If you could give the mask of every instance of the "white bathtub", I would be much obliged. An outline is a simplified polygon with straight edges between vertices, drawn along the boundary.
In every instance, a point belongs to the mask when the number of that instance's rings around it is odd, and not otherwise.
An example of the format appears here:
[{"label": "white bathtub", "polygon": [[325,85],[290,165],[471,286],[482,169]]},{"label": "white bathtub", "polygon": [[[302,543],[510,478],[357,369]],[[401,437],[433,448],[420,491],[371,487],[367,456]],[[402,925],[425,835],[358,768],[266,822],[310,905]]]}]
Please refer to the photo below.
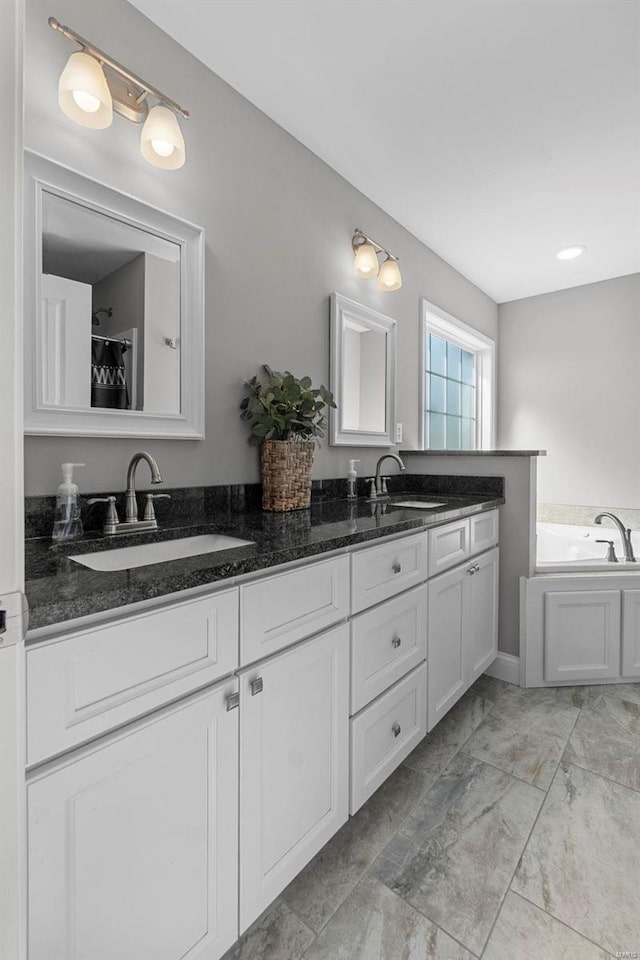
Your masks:
[{"label": "white bathtub", "polygon": [[[624,554],[620,535],[617,529],[601,526],[582,527],[573,525],[549,523],[537,523],[537,568],[539,572],[605,571],[613,573],[631,572],[640,574],[640,562],[633,564],[623,562]],[[599,539],[612,540],[619,563],[611,563],[606,560],[608,545],[595,542]],[[640,558],[640,532],[633,531],[631,536],[635,556]]]}]

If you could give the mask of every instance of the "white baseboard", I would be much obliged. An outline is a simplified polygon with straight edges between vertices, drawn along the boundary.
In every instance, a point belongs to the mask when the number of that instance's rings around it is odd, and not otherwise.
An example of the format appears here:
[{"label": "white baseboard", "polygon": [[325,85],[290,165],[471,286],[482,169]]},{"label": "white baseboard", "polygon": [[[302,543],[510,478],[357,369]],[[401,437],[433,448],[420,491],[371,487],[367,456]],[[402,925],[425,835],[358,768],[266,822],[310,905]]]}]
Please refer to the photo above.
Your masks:
[{"label": "white baseboard", "polygon": [[520,658],[503,652],[498,652],[497,656],[493,663],[489,666],[484,673],[490,676],[519,686]]}]

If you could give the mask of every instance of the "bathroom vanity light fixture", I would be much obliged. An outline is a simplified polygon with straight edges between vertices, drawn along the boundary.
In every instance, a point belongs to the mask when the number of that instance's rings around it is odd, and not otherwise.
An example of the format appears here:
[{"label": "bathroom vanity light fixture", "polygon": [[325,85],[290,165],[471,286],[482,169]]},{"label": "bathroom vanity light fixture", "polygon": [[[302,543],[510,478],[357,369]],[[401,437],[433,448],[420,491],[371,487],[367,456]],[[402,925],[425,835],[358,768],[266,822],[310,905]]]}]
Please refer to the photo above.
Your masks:
[{"label": "bathroom vanity light fixture", "polygon": [[[184,165],[186,156],[184,140],[176,114],[188,119],[190,113],[176,102],[123,66],[69,28],[50,16],[49,26],[82,48],[71,55],[60,77],[58,94],[59,106],[75,123],[94,129],[103,129],[111,125],[114,111],[134,123],[143,124],[141,139],[141,153],[148,162],[162,169],[178,169]],[[149,109],[148,97],[159,102]]]},{"label": "bathroom vanity light fixture", "polygon": [[587,250],[586,246],[577,244],[558,250],[556,254],[556,257],[561,260],[572,260],[582,255]]},{"label": "bathroom vanity light fixture", "polygon": [[[383,247],[367,236],[358,228],[356,228],[352,240],[352,246],[354,254],[354,263],[353,268],[355,276],[366,279],[377,277],[378,281],[377,286],[378,290],[390,292],[399,289],[403,283],[398,263],[398,259]],[[381,253],[385,258],[380,266],[378,258]]]}]

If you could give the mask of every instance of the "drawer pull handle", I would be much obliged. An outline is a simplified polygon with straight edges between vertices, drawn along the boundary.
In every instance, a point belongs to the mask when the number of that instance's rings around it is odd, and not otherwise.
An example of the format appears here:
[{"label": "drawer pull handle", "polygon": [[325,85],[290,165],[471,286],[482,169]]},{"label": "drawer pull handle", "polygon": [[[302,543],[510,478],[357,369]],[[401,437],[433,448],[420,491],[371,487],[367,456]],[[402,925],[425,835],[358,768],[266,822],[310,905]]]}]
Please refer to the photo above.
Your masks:
[{"label": "drawer pull handle", "polygon": [[254,696],[262,692],[263,690],[263,682],[262,678],[258,678],[251,681],[250,686],[251,695]]},{"label": "drawer pull handle", "polygon": [[478,564],[476,564],[474,568],[475,573],[480,571],[480,565]]},{"label": "drawer pull handle", "polygon": [[400,647],[401,643],[401,637],[397,635],[395,635],[392,639],[392,645],[394,649],[396,649]]},{"label": "drawer pull handle", "polygon": [[476,567],[470,567],[469,569],[468,567],[467,573],[470,575],[474,575],[476,571]]},{"label": "drawer pull handle", "polygon": [[392,570],[394,574],[400,573],[402,568],[400,562],[396,561],[392,563]]},{"label": "drawer pull handle", "polygon": [[239,693],[236,692],[226,698],[226,708],[227,712],[239,707],[240,698]]},{"label": "drawer pull handle", "polygon": [[392,727],[392,731],[394,738],[396,738],[400,735],[401,731],[401,725],[397,722],[395,722]]}]

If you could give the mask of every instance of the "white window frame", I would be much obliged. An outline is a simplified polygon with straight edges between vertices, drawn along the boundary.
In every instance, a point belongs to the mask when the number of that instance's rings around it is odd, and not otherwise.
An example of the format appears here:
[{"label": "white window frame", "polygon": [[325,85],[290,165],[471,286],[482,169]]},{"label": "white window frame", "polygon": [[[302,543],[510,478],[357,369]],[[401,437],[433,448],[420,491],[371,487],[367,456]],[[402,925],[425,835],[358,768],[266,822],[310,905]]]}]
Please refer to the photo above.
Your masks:
[{"label": "white window frame", "polygon": [[420,410],[419,421],[421,449],[425,449],[426,390],[427,357],[426,352],[427,334],[433,333],[474,354],[476,358],[476,425],[475,450],[491,450],[494,442],[496,409],[495,396],[495,340],[481,333],[469,325],[459,320],[426,299],[422,297],[420,311],[420,383],[419,394]]}]

